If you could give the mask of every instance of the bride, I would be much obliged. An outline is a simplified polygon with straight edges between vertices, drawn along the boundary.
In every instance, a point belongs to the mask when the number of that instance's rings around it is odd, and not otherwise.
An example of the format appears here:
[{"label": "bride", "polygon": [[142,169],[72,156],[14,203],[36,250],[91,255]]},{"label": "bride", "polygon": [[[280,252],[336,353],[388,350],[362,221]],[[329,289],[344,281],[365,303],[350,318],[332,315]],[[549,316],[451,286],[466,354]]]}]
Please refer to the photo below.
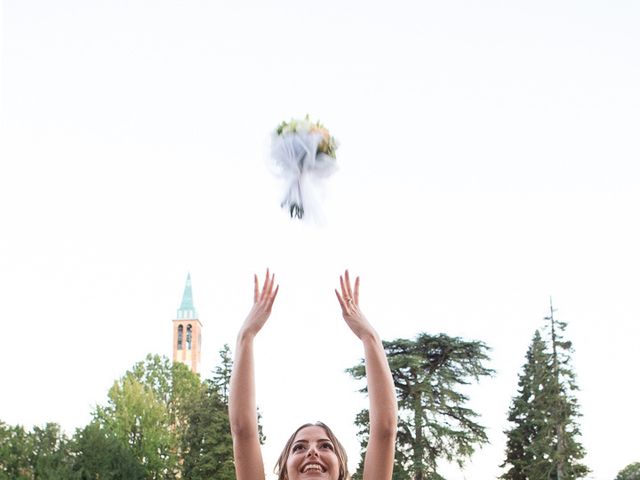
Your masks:
[{"label": "bride", "polygon": [[[363,344],[370,406],[370,433],[364,463],[363,480],[391,480],[393,469],[397,423],[397,404],[393,382],[381,340],[360,309],[359,304],[359,276],[355,281],[352,289],[349,272],[340,277],[340,291],[335,292],[344,319],[347,325]],[[264,480],[265,474],[259,439],[255,397],[253,340],[268,319],[279,289],[268,269],[261,289],[257,276],[254,276],[254,304],[238,334],[230,388],[229,411],[237,480]],[[290,437],[281,453],[276,466],[276,472],[279,480],[350,480],[346,452],[329,427],[322,422],[300,426]],[[325,390],[324,395],[332,395],[330,391]]]}]

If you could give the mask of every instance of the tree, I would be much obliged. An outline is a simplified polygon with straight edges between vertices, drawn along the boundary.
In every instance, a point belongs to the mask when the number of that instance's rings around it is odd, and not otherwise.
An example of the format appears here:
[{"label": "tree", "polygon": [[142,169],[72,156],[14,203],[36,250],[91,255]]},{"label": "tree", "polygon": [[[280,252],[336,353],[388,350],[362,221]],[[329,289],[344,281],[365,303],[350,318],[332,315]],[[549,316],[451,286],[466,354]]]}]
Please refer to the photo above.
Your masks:
[{"label": "tree", "polygon": [[549,368],[550,358],[545,345],[537,329],[526,355],[526,361],[518,382],[519,387],[518,394],[513,400],[508,415],[508,420],[516,425],[507,432],[507,457],[501,468],[510,465],[509,470],[500,477],[506,480],[526,480],[532,478],[549,478],[536,476],[552,469],[549,459],[551,454],[550,450],[541,451],[541,447],[545,447],[544,442],[535,442],[549,430],[549,420],[547,412],[546,400],[543,394],[550,388],[551,377]]},{"label": "tree", "polygon": [[164,478],[177,469],[176,446],[176,437],[172,429],[169,414],[166,407],[148,386],[141,383],[128,373],[109,390],[109,403],[104,407],[98,407],[95,416],[96,421],[111,434],[130,449],[134,456],[145,468],[145,476],[150,479]]},{"label": "tree", "polygon": [[[228,394],[233,362],[229,346],[225,344],[219,353],[220,363],[216,366],[212,379],[205,381],[205,388],[201,391],[199,399],[192,407],[189,417],[188,424],[183,440],[184,461],[183,466],[183,477],[195,480],[215,478],[217,480],[235,480],[235,469],[233,461],[233,447],[228,412]],[[261,418],[258,410],[258,430],[260,443],[264,443],[265,438],[262,431]]]},{"label": "tree", "polygon": [[564,339],[564,334],[567,324],[554,318],[554,311],[552,303],[550,303],[550,315],[545,317],[550,335],[552,380],[549,399],[550,403],[550,415],[555,434],[553,451],[551,457],[554,461],[556,480],[569,480],[586,477],[590,470],[580,462],[584,457],[586,452],[579,440],[581,433],[576,419],[581,416],[575,393],[578,389],[575,374],[571,366],[572,342]]},{"label": "tree", "polygon": [[554,318],[554,310],[551,305],[551,315],[544,318],[547,322],[548,341],[544,341],[540,332],[536,331],[526,356],[526,361],[518,383],[519,387],[518,394],[513,398],[507,419],[515,425],[505,432],[507,436],[506,460],[501,466],[509,469],[500,477],[506,480],[541,479],[562,480],[571,480],[585,477],[590,470],[581,462],[586,452],[579,441],[580,431],[576,420],[580,415],[574,392],[578,389],[570,362],[572,343],[564,339],[566,324]]},{"label": "tree", "polygon": [[26,432],[22,426],[10,426],[0,421],[0,480],[26,480],[32,478],[32,469],[29,457],[29,453],[32,449],[30,435]]},{"label": "tree", "polygon": [[206,388],[202,389],[199,400],[192,407],[189,417],[188,427],[183,438],[183,477],[192,480],[202,480],[215,478],[217,480],[235,480],[235,469],[233,461],[233,448],[227,407],[214,382],[206,381]]},{"label": "tree", "polygon": [[228,391],[231,377],[233,361],[230,348],[228,344],[225,344],[219,353],[220,359],[220,364],[215,369],[213,379],[213,383],[220,394],[225,405],[228,405]]},{"label": "tree", "polygon": [[73,459],[73,478],[79,480],[145,480],[145,470],[143,466],[135,457],[132,450],[123,442],[96,422],[92,422],[82,429],[77,431],[73,439],[71,448]]},{"label": "tree", "polygon": [[[109,389],[107,404],[95,408],[93,422],[78,432],[70,442],[56,424],[49,423],[44,428],[34,427],[33,432],[27,432],[21,427],[9,427],[0,421],[0,480],[41,480],[65,478],[77,480],[172,479],[180,476],[183,462],[183,435],[188,429],[193,411],[199,406],[205,388],[199,377],[181,363],[172,363],[165,357],[149,354],[143,362],[138,362]],[[226,405],[218,409],[226,420]],[[228,418],[224,423],[228,428]]]},{"label": "tree", "polygon": [[34,426],[32,431],[26,431],[20,426],[10,427],[0,421],[0,479],[23,480],[31,479],[48,480],[56,480],[60,478],[69,478],[71,473],[70,457],[68,449],[68,440],[56,423],[48,423],[43,427]]},{"label": "tree", "polygon": [[615,480],[640,480],[640,462],[635,462],[627,466],[617,474]]},{"label": "tree", "polygon": [[[394,480],[408,479],[423,480],[441,479],[436,469],[438,460],[456,461],[460,466],[473,454],[476,446],[487,442],[485,428],[476,422],[477,413],[465,406],[469,398],[461,391],[464,386],[494,372],[483,364],[488,358],[486,345],[478,341],[467,341],[442,334],[433,336],[421,332],[415,340],[401,339],[383,343],[398,396],[399,415],[396,456],[393,476]],[[356,424],[360,429],[359,437],[363,447],[367,444],[369,417],[365,409],[356,416]],[[346,371],[356,379],[365,378],[364,362]],[[361,476],[362,461],[354,477]]]},{"label": "tree", "polygon": [[156,355],[148,355],[144,362],[139,362],[119,380],[115,382],[109,393],[109,400],[106,406],[98,407],[94,415],[96,422],[130,449],[135,457],[145,467],[145,477],[151,479],[172,478],[180,471],[179,462],[181,456],[182,436],[188,425],[190,408],[198,399],[202,386],[199,377],[182,364],[170,362],[167,358]]},{"label": "tree", "polygon": [[[229,395],[228,395],[233,365],[233,359],[229,344],[224,344],[219,353],[220,362],[216,367],[212,379],[212,385],[217,391],[226,409],[228,409],[228,405]],[[261,420],[262,416],[258,407],[257,415],[259,440],[261,444],[264,444],[266,438],[264,434]]]},{"label": "tree", "polygon": [[186,425],[191,405],[199,396],[202,386],[200,378],[181,362],[171,362],[167,357],[148,354],[144,362],[139,362],[127,373],[141,383],[149,388],[166,408],[170,418],[170,423],[176,426],[176,430],[180,431],[182,427]]},{"label": "tree", "polygon": [[34,474],[33,478],[43,480],[56,480],[69,477],[70,471],[70,457],[68,449],[68,439],[61,430],[60,426],[55,423],[48,423],[42,428],[34,426],[31,435],[32,439],[30,443],[32,448],[29,455]]}]

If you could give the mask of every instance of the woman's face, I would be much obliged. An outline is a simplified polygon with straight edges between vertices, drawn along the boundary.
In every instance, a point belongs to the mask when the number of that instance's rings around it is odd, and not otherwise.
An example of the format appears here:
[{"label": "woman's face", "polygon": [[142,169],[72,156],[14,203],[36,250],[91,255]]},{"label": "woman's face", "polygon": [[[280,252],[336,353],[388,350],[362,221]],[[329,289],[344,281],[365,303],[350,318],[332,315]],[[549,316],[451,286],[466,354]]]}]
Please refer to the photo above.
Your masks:
[{"label": "woman's face", "polygon": [[313,425],[303,428],[296,435],[290,449],[286,464],[288,480],[338,480],[340,470],[338,457],[336,453],[336,447],[331,441],[323,427]]}]

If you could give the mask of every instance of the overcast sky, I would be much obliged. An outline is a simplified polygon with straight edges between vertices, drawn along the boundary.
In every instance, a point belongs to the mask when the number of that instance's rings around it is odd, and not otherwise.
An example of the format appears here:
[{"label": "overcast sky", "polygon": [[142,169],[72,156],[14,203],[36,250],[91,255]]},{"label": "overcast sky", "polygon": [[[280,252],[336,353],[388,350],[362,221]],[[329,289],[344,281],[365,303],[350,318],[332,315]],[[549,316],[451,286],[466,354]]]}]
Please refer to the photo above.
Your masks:
[{"label": "overcast sky", "polygon": [[[86,424],[95,405],[104,402],[112,382],[148,353],[171,355],[171,328],[190,271],[195,305],[203,325],[203,375],[208,376],[224,343],[232,344],[251,303],[253,274],[270,266],[282,286],[271,319],[256,341],[258,397],[267,437],[264,461],[269,472],[289,433],[305,421],[322,420],[332,426],[348,448],[354,466],[359,456],[353,418],[366,403],[343,370],[362,358],[361,346],[343,323],[333,290],[344,267],[362,276],[361,307],[385,339],[441,332],[488,343],[496,376],[470,389],[473,407],[481,414],[491,442],[469,461],[465,470],[444,468],[449,480],[495,478],[504,459],[506,415],[529,342],[549,311],[550,296],[574,346],[583,438],[592,479],[610,479],[627,464],[639,460],[637,433],[639,307],[640,103],[640,4],[634,1],[452,1],[344,2],[170,1],[4,0],[2,14],[2,126],[0,144],[0,312],[2,323],[0,421],[28,426],[53,420],[70,432]],[[324,225],[294,222],[279,208],[280,191],[266,164],[270,132],[281,120],[308,114],[323,121],[340,141],[337,173],[328,181]]]}]

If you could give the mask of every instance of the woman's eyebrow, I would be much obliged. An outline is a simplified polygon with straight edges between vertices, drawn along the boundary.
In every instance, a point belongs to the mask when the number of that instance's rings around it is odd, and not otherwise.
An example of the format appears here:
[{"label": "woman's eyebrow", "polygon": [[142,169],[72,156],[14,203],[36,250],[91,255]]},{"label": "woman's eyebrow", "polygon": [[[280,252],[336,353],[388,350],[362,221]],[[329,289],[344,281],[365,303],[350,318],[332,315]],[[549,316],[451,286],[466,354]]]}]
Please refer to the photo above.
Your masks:
[{"label": "woman's eyebrow", "polygon": [[[308,443],[311,441],[307,439],[299,439],[294,442],[294,444],[303,443]],[[333,443],[330,439],[326,438],[320,438],[315,441],[320,442],[328,442]]]}]

